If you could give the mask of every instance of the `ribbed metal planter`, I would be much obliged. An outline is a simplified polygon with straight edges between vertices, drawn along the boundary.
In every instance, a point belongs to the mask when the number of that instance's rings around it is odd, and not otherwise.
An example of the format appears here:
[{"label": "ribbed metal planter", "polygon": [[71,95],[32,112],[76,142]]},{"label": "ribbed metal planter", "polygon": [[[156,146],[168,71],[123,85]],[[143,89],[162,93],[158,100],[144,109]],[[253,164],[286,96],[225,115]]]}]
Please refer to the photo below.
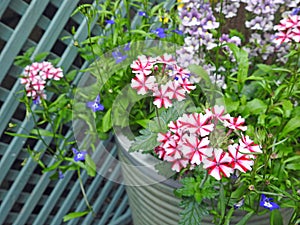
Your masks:
[{"label": "ribbed metal planter", "polygon": [[[138,153],[127,153],[130,146],[130,141],[123,135],[117,135],[118,154],[119,158],[122,162],[122,171],[126,187],[126,190],[129,198],[129,202],[132,213],[132,218],[135,225],[161,225],[159,224],[168,225],[174,225],[178,224],[179,218],[179,214],[181,210],[179,206],[180,200],[174,196],[174,189],[180,187],[180,183],[170,179],[165,179],[155,171],[153,167],[149,166],[145,167],[144,165],[154,165],[157,160],[149,155],[146,155]],[[268,213],[260,216],[253,216],[247,223],[247,225],[270,225],[269,215]],[[237,210],[234,214],[231,220],[231,225],[237,224],[245,214],[241,211]],[[281,210],[282,217],[287,219],[284,220],[284,225],[287,225],[290,217],[290,210],[282,209]],[[213,225],[212,221],[212,217],[207,217],[202,220],[201,225]]]}]

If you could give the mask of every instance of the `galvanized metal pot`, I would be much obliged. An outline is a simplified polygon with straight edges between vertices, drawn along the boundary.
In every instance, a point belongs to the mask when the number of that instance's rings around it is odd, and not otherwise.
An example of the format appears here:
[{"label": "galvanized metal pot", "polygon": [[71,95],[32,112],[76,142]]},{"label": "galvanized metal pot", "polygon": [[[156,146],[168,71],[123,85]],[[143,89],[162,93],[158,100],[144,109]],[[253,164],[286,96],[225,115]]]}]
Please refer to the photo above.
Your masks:
[{"label": "galvanized metal pot", "polygon": [[[155,171],[154,164],[160,161],[148,154],[134,153],[129,153],[130,142],[123,134],[117,135],[118,153],[120,161],[122,161],[122,170],[124,181],[129,199],[130,206],[132,213],[132,217],[134,225],[177,225],[179,220],[179,214],[181,210],[179,206],[180,200],[174,196],[174,189],[180,187],[180,183],[171,179],[164,178]],[[269,214],[265,214],[261,216],[253,216],[247,223],[247,225],[269,225]],[[237,210],[233,216],[230,224],[233,225],[237,224],[245,214],[241,211]],[[202,220],[201,225],[213,225],[212,221],[212,217],[207,217]],[[281,209],[283,218],[290,218],[290,210]],[[288,219],[283,222],[287,225]]]}]

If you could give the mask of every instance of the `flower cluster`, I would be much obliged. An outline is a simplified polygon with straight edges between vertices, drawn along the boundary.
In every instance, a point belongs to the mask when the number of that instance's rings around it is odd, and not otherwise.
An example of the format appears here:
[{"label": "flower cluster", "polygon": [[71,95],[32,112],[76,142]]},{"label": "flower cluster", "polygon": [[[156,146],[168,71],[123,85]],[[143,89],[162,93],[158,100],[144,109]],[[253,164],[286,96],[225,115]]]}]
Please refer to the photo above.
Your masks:
[{"label": "flower cluster", "polygon": [[46,84],[48,80],[59,80],[63,77],[63,73],[61,68],[56,68],[49,62],[35,62],[30,65],[26,66],[23,72],[21,79],[21,84],[23,84],[24,85],[26,90],[27,96],[32,97],[33,101],[34,99],[35,104],[39,104],[41,99],[45,99],[46,95],[44,91],[45,87]]},{"label": "flower cluster", "polygon": [[[184,168],[192,169],[196,166],[203,165],[203,168],[207,169],[209,174],[219,181],[223,176],[228,177],[236,170],[244,173],[252,169],[253,161],[257,154],[262,152],[260,146],[252,141],[249,136],[242,134],[247,128],[244,123],[246,121],[240,117],[233,117],[228,114],[224,114],[224,107],[220,106],[214,106],[211,110],[207,109],[205,114],[199,113],[185,114],[175,121],[168,124],[169,130],[167,133],[159,133],[157,139],[160,144],[155,151],[161,159],[172,163],[172,170],[179,172]],[[235,142],[232,138],[240,138]]]},{"label": "flower cluster", "polygon": [[275,38],[274,41],[277,45],[281,45],[283,43],[291,42],[292,40],[298,43],[300,42],[300,16],[298,15],[289,15],[289,16],[281,20],[279,25],[274,26],[274,30],[275,30],[279,31],[275,34]]},{"label": "flower cluster", "polygon": [[[223,45],[223,49],[228,52],[232,56],[232,53],[227,46],[222,44],[227,43],[235,43],[238,47],[241,43],[241,39],[236,36],[229,37],[229,34],[223,34],[220,39],[215,38],[213,34],[215,29],[219,28],[220,24],[215,17],[210,3],[202,1],[182,1],[182,5],[179,9],[179,16],[181,20],[180,28],[186,36],[184,40],[184,46],[177,51],[178,57],[178,61],[181,66],[187,66],[191,64],[201,65],[205,68],[216,68],[212,65],[207,63],[205,59],[207,50],[210,50],[216,47],[216,46]],[[227,87],[224,84],[224,77],[220,74],[218,68],[213,70],[206,70],[209,74],[212,81],[220,87],[225,88]],[[232,61],[234,61],[234,57],[230,57]]]},{"label": "flower cluster", "polygon": [[131,80],[131,87],[136,90],[138,94],[143,95],[149,93],[155,97],[153,104],[160,108],[162,107],[167,108],[172,106],[172,100],[176,100],[181,101],[186,98],[186,94],[190,93],[190,91],[196,88],[193,84],[194,82],[191,76],[190,71],[179,66],[171,55],[165,54],[163,56],[155,57],[154,58],[143,55],[139,56],[131,65],[132,71],[136,76]]}]

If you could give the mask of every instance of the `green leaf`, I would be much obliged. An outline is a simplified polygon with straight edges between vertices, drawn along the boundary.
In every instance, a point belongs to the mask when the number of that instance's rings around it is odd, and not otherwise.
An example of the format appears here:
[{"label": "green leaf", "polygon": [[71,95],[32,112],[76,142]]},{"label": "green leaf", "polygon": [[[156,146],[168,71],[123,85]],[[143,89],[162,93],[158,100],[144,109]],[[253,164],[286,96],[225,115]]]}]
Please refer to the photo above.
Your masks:
[{"label": "green leaf", "polygon": [[45,59],[49,54],[49,52],[43,52],[38,54],[34,57],[34,61],[37,62],[39,62],[43,60],[45,60]]},{"label": "green leaf", "polygon": [[37,128],[39,129],[35,129],[31,130],[31,134],[44,136],[45,137],[55,137],[59,138],[64,139],[64,136],[63,135],[54,133],[48,130]]},{"label": "green leaf", "polygon": [[279,210],[272,210],[270,214],[270,225],[283,225],[283,219]]},{"label": "green leaf", "polygon": [[140,131],[141,135],[136,137],[134,143],[132,143],[131,148],[130,146],[129,152],[140,151],[147,151],[152,150],[159,145],[159,142],[157,140],[157,133],[152,132],[149,130],[145,129]]},{"label": "green leaf", "polygon": [[254,213],[254,211],[252,211],[248,213],[235,225],[246,225],[246,224],[249,219]]},{"label": "green leaf", "polygon": [[177,189],[177,192],[181,194],[183,196],[188,197],[193,196],[195,192],[195,188],[194,187],[196,182],[195,178],[191,177],[185,177],[187,178],[183,178],[180,182],[184,185],[181,188]]},{"label": "green leaf", "polygon": [[289,118],[293,109],[293,103],[292,105],[291,101],[286,99],[286,100],[283,101],[282,104],[283,109],[284,113],[284,117],[287,118]]},{"label": "green leaf", "polygon": [[295,130],[300,127],[300,116],[295,116],[297,117],[294,117],[288,121],[288,122],[283,129],[280,135],[280,138],[284,137],[290,132]]},{"label": "green leaf", "polygon": [[211,84],[211,81],[208,74],[206,70],[205,70],[200,66],[192,64],[193,65],[189,65],[188,68],[190,72],[195,74],[197,75],[204,80],[207,84]]},{"label": "green leaf", "polygon": [[238,67],[237,78],[239,90],[241,91],[243,87],[245,82],[247,79],[249,66],[248,53],[248,52],[241,48],[238,48],[235,44],[231,43],[227,43],[227,44],[233,53],[238,64]]},{"label": "green leaf", "polygon": [[179,223],[181,225],[197,225],[201,224],[202,217],[209,214],[206,208],[206,205],[202,203],[200,204],[195,201],[194,198],[190,198],[182,201],[180,205],[183,209],[181,213],[180,214],[181,217]]},{"label": "green leaf", "polygon": [[255,115],[259,115],[263,113],[265,113],[265,112],[267,108],[267,106],[262,100],[258,99],[253,99],[253,100],[248,102],[246,106],[250,113],[254,114]]},{"label": "green leaf", "polygon": [[148,123],[149,123],[150,120],[148,119],[144,119],[140,120],[136,120],[135,122],[140,125],[144,128],[146,128]]},{"label": "green leaf", "polygon": [[218,203],[220,208],[221,216],[221,218],[224,218],[225,214],[226,203],[225,202],[225,195],[223,186],[221,183],[220,188],[220,194]]},{"label": "green leaf", "polygon": [[264,72],[267,73],[271,72],[273,68],[272,67],[272,66],[264,64],[258,64],[257,67]]},{"label": "green leaf", "polygon": [[230,113],[237,110],[239,106],[240,102],[239,104],[239,101],[233,101],[231,98],[227,97],[223,100],[225,101],[226,109],[227,113]]},{"label": "green leaf", "polygon": [[102,127],[102,131],[104,132],[108,132],[112,127],[111,116],[111,112],[112,108],[110,108],[105,114],[103,117]]},{"label": "green leaf", "polygon": [[64,161],[62,160],[58,160],[60,161],[57,161],[51,166],[44,169],[43,168],[43,173],[51,171],[57,169],[59,165]]},{"label": "green leaf", "polygon": [[15,136],[25,138],[40,139],[36,136],[25,134],[21,134],[9,132],[6,132],[4,133],[11,136]]},{"label": "green leaf", "polygon": [[292,170],[296,170],[300,171],[300,164],[298,163],[290,163],[286,165],[285,168],[288,169]]},{"label": "green leaf", "polygon": [[88,175],[94,177],[96,174],[96,165],[95,163],[89,154],[86,154],[85,159],[86,168]]},{"label": "green leaf", "polygon": [[81,212],[74,212],[70,213],[63,217],[63,221],[66,222],[73,219],[87,215],[89,212],[90,211],[85,211]]}]

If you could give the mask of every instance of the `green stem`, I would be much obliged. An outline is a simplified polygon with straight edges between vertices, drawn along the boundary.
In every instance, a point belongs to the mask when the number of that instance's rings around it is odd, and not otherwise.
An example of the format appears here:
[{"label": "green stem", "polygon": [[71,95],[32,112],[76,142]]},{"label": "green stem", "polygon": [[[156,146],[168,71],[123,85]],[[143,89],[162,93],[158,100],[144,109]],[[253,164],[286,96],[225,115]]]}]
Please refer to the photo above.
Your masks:
[{"label": "green stem", "polygon": [[79,184],[80,182],[80,187],[85,201],[87,208],[88,206],[89,211],[93,212],[93,209],[89,203],[85,190],[83,184],[80,171],[80,168],[77,169]]}]

